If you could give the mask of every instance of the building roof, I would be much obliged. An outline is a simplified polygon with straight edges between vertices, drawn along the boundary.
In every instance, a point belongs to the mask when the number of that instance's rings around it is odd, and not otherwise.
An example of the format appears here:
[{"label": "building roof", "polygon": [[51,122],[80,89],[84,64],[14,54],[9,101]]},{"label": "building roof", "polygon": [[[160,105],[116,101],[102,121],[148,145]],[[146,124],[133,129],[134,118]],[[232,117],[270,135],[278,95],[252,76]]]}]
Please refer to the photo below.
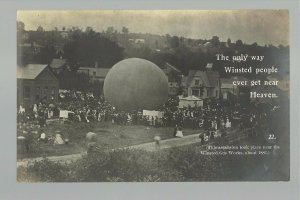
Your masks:
[{"label": "building roof", "polygon": [[40,45],[39,45],[34,42],[35,43],[26,43],[20,44],[17,46],[26,47],[32,47],[41,48],[44,46]]},{"label": "building roof", "polygon": [[194,70],[190,70],[186,79],[187,83],[187,86],[189,86],[194,77],[200,77],[203,82],[203,85],[206,87],[216,87],[217,85],[217,81],[219,77],[219,73],[215,71],[206,71]]},{"label": "building roof", "polygon": [[49,66],[52,68],[57,69],[62,67],[66,64],[66,60],[64,59],[52,59],[52,60]]},{"label": "building roof", "polygon": [[111,68],[101,68],[85,67],[81,67],[80,66],[79,71],[82,70],[88,70],[90,75],[91,75],[91,72],[96,72],[96,77],[106,77],[107,74],[110,69]]},{"label": "building roof", "polygon": [[193,95],[191,96],[180,98],[180,100],[194,101],[201,101],[203,100]]},{"label": "building roof", "polygon": [[213,66],[213,63],[207,63],[206,67],[204,68],[211,70]]},{"label": "building roof", "polygon": [[164,66],[165,70],[163,71],[170,72],[172,70],[179,74],[182,74],[182,72],[178,69],[172,65],[167,62],[166,62]]},{"label": "building roof", "polygon": [[135,39],[135,43],[145,43],[145,39]]},{"label": "building roof", "polygon": [[211,41],[210,43],[209,41],[204,44],[205,47],[210,46],[211,46]]},{"label": "building roof", "polygon": [[45,64],[29,64],[24,67],[17,66],[17,78],[20,79],[34,79],[48,66]]}]

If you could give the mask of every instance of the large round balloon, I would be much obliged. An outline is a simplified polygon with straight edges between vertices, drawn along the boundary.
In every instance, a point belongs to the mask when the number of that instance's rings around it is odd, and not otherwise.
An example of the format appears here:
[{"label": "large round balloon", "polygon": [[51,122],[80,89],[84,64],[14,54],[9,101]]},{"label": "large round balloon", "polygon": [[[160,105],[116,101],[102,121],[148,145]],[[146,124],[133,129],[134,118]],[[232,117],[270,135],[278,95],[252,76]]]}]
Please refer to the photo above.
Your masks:
[{"label": "large round balloon", "polygon": [[113,106],[120,110],[129,111],[146,109],[147,110],[151,110],[165,103],[168,97],[168,83],[167,78],[163,71],[157,66],[153,63],[144,59],[134,58],[128,58],[130,59],[125,59],[117,63],[111,68],[106,77],[104,83],[104,92],[105,100],[109,102]]}]

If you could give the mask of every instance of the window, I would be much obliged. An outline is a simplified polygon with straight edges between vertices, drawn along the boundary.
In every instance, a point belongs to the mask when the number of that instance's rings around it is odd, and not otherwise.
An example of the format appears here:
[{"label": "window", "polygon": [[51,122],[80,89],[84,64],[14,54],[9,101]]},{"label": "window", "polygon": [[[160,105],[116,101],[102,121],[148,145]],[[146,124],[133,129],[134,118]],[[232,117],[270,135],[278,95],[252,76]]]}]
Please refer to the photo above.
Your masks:
[{"label": "window", "polygon": [[56,96],[56,87],[53,87],[51,91],[51,99],[57,99],[55,98]]},{"label": "window", "polygon": [[218,90],[216,90],[216,97],[218,97]]},{"label": "window", "polygon": [[54,86],[51,91],[51,95],[54,96],[55,94],[55,92],[56,88]]},{"label": "window", "polygon": [[23,97],[26,98],[30,98],[30,87],[28,86],[24,86],[23,89]]},{"label": "window", "polygon": [[199,85],[199,80],[195,80],[195,85]]},{"label": "window", "polygon": [[96,76],[96,72],[93,72],[93,76],[95,77]]},{"label": "window", "polygon": [[36,96],[35,99],[38,100],[39,100],[40,92],[40,87],[36,87],[36,93],[35,91]]},{"label": "window", "polygon": [[195,96],[199,96],[199,90],[192,90],[192,95]]},{"label": "window", "polygon": [[45,96],[48,94],[48,86],[45,86],[42,92],[42,95]]},{"label": "window", "polygon": [[202,86],[200,89],[200,96],[203,96],[205,91],[204,92],[204,88]]}]

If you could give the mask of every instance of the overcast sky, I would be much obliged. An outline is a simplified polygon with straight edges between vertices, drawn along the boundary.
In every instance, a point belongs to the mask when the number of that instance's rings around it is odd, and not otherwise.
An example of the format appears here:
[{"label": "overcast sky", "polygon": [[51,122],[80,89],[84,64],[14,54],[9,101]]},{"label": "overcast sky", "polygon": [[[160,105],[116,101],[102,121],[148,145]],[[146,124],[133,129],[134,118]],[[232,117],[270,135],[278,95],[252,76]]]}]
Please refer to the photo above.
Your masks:
[{"label": "overcast sky", "polygon": [[162,35],[168,34],[193,38],[198,39],[209,39],[213,36],[219,36],[221,41],[226,41],[229,37],[233,42],[239,39],[246,43],[251,44],[255,42],[262,45],[267,44],[280,45],[278,44],[289,45],[289,16],[287,10],[246,10],[224,11],[191,11],[155,11],[146,10],[142,11],[18,11],[16,20],[25,22],[25,30],[36,30],[40,24],[46,30],[50,30],[57,26],[60,30],[64,26],[68,28],[75,26],[85,29],[88,25],[99,31],[106,30],[107,27],[111,26],[120,31],[124,25],[128,27],[130,32],[143,33],[150,33]]}]

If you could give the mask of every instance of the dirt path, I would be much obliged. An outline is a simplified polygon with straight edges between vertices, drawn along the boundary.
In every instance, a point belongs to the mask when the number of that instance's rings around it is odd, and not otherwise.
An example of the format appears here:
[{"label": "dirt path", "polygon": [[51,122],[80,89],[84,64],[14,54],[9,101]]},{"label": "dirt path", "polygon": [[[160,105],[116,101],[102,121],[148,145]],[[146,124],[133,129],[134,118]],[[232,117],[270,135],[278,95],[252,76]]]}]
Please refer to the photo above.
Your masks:
[{"label": "dirt path", "polygon": [[[198,143],[202,140],[199,139],[199,134],[194,134],[192,135],[185,136],[182,138],[174,138],[163,140],[160,141],[159,149],[164,149],[174,147],[187,145],[191,144]],[[124,147],[126,150],[126,148],[135,149],[140,149],[148,151],[154,151],[158,149],[158,146],[154,143],[156,142],[152,142],[148,143],[145,143],[128,147]]]},{"label": "dirt path", "polygon": [[[123,147],[118,149],[140,149],[148,151],[154,151],[160,149],[166,149],[168,148],[181,146],[193,144],[201,142],[202,141],[198,138],[200,133],[196,134],[184,136],[183,138],[174,138],[162,140],[160,141],[160,145],[159,149],[155,143],[155,142],[142,143],[142,144],[134,145],[127,147]],[[75,154],[60,156],[50,156],[46,158],[50,160],[49,161],[71,163],[69,162],[75,161],[81,158],[87,152],[84,152],[80,154]],[[36,161],[40,161],[44,158],[42,157],[37,157],[39,158],[34,158],[22,159],[17,161],[17,167],[22,166],[27,166],[27,165]],[[238,140],[242,138],[238,137],[237,139],[235,134],[229,134],[225,137],[229,139],[229,143],[235,140]],[[203,147],[207,145],[206,143]],[[210,144],[212,144],[210,141],[209,145]]]}]

